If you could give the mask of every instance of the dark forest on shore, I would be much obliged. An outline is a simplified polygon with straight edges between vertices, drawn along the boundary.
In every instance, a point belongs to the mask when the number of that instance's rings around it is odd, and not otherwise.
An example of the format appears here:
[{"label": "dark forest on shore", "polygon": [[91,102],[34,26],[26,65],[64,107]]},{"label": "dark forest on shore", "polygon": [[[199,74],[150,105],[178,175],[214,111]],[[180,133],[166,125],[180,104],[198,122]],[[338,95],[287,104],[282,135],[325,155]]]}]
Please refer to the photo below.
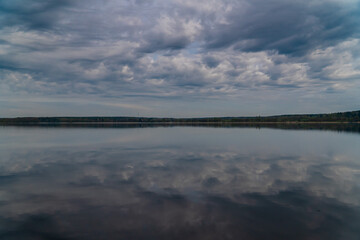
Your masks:
[{"label": "dark forest on shore", "polygon": [[350,112],[344,112],[324,114],[303,114],[285,115],[269,116],[239,117],[215,117],[193,118],[167,118],[145,117],[105,117],[101,116],[81,117],[29,117],[7,118],[0,118],[0,124],[25,124],[50,123],[54,124],[59,123],[298,123],[324,123],[328,122],[331,123],[356,123],[360,122],[360,111],[352,111]]}]

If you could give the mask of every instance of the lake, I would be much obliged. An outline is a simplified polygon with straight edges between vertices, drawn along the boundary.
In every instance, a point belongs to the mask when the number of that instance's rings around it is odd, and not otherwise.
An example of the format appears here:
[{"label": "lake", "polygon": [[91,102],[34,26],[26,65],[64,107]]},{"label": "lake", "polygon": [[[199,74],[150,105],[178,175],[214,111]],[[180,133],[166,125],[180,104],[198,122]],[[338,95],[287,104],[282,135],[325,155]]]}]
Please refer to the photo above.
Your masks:
[{"label": "lake", "polygon": [[167,126],[140,127],[132,126],[105,127],[0,126],[0,239],[54,239],[58,240],[99,239],[305,239],[341,239],[345,240],[360,239],[360,133],[356,131],[346,131],[344,127],[319,130],[261,127]]}]

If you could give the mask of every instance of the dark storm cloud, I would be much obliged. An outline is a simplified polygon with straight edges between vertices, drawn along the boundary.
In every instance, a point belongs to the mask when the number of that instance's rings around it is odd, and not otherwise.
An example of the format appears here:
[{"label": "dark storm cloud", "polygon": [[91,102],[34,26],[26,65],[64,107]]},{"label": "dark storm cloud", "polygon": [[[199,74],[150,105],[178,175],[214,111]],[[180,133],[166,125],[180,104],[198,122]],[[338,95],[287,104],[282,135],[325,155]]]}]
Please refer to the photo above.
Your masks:
[{"label": "dark storm cloud", "polygon": [[27,1],[21,0],[5,0],[0,2],[0,12],[2,15],[0,18],[0,24],[8,26],[19,26],[24,27],[29,29],[42,30],[51,29],[54,25],[61,18],[60,11],[65,7],[70,6],[73,1],[67,0],[60,0],[56,1],[46,0],[31,0]]},{"label": "dark storm cloud", "polygon": [[247,51],[276,50],[280,53],[289,54],[303,54],[317,47],[327,47],[350,37],[358,37],[359,33],[360,9],[358,4],[354,7],[350,7],[340,2],[322,1],[294,1],[274,0],[268,1],[256,0],[254,1],[240,1],[226,17],[225,23],[216,23],[207,30],[205,36],[206,45],[210,48],[214,48],[227,47],[233,45],[236,50]]}]

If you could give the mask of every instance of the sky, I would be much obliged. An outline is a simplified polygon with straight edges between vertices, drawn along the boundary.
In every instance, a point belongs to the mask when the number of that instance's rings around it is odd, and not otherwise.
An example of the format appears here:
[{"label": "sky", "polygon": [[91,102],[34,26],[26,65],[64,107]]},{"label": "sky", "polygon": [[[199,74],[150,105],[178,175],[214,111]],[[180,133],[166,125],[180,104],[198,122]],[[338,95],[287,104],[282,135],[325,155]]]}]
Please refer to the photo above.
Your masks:
[{"label": "sky", "polygon": [[134,0],[0,0],[0,117],[47,116],[147,116],[170,117],[249,116],[301,113],[321,113],[360,110],[360,0]]}]

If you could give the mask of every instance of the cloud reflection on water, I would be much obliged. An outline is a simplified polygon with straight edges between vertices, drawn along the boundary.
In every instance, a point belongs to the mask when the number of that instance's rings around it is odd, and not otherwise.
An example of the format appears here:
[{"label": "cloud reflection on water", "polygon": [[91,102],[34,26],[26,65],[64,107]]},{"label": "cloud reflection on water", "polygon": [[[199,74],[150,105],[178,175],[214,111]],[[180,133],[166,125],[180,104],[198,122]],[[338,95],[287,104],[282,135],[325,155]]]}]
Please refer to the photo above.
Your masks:
[{"label": "cloud reflection on water", "polygon": [[[158,128],[150,131],[154,141],[150,143],[132,137],[128,144],[104,140],[105,144],[95,143],[71,146],[60,144],[42,148],[28,148],[20,144],[16,151],[12,149],[1,155],[0,172],[0,239],[213,239],[357,239],[360,220],[359,161],[354,157],[359,151],[353,146],[335,147],[333,139],[352,138],[342,143],[350,142],[359,137],[352,135],[317,132],[319,136],[311,138],[311,132],[294,134],[289,131],[261,131],[259,136],[254,138],[260,143],[251,149],[244,142],[251,142],[254,136],[259,134],[258,129],[240,130],[232,137],[229,130],[201,130],[196,137],[187,128],[167,129]],[[263,145],[270,133],[277,145],[284,146],[286,140],[290,145],[299,144],[306,148],[301,150],[274,148],[272,144]],[[143,133],[130,131],[118,133],[122,139]],[[325,148],[334,152],[326,152],[313,142],[323,139]],[[83,138],[89,137],[91,132],[83,130]],[[170,136],[183,138],[169,141]],[[100,136],[113,135],[99,131]],[[60,131],[50,130],[51,135]],[[217,147],[212,141],[219,141]]]}]

